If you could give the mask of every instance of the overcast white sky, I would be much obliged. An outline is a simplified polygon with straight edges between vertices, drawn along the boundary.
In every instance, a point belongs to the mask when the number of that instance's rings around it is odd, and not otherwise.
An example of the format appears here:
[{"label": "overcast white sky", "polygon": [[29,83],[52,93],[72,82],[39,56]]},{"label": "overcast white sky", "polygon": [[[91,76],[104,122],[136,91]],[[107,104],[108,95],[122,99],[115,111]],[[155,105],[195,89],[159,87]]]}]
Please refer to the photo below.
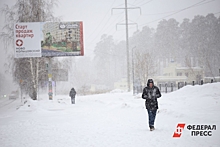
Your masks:
[{"label": "overcast white sky", "polygon": [[[124,22],[125,19],[124,14],[124,10],[114,10],[114,15],[111,15],[111,8],[124,7],[124,0],[64,0],[60,0],[58,8],[55,11],[57,16],[62,16],[64,21],[69,20],[82,20],[84,23],[84,30],[85,50],[85,54],[90,55],[93,51],[95,44],[99,41],[102,34],[106,33],[110,35],[113,35],[115,39],[120,40],[125,39],[125,26],[118,26],[118,31],[116,31],[116,23],[120,22]],[[148,23],[150,22],[171,14],[171,13],[162,14],[154,15],[146,15],[149,14],[154,14],[173,11],[182,9],[193,5],[197,3],[203,1],[201,0],[147,0],[127,0],[130,7],[141,7],[142,14],[141,16],[139,10],[129,10],[129,18],[130,22],[137,22],[141,30],[144,24],[156,28],[158,21],[152,23]],[[188,18],[192,19],[196,15],[206,15],[209,13],[214,13],[220,12],[220,0],[210,1],[212,0],[207,0],[204,2],[210,2],[196,7],[191,8],[169,17],[167,18],[175,18],[181,22],[184,18]],[[136,29],[136,27],[132,26],[129,32],[130,36]],[[218,17],[220,13],[218,13],[217,15]]]},{"label": "overcast white sky", "polygon": [[[116,23],[123,22],[125,19],[123,10],[114,10],[114,14],[111,16],[111,8],[124,7],[124,0],[58,0],[58,7],[54,8],[55,16],[62,16],[62,21],[69,21],[80,20],[84,22],[84,33],[85,55],[90,57],[93,53],[94,48],[97,42],[99,41],[102,34],[107,34],[112,35],[117,40],[125,40],[125,26],[118,26],[118,31],[116,31]],[[128,0],[128,7],[141,7],[142,14],[141,16],[139,10],[129,10],[129,14],[128,12],[130,22],[134,22],[138,23],[140,30],[145,25],[156,28],[158,21],[152,23],[148,23],[173,13],[164,13],[165,12],[170,12],[188,7],[202,1],[202,0]],[[209,13],[217,13],[216,16],[220,16],[220,0],[203,0],[203,1],[208,3],[199,6],[188,9],[179,13],[166,18],[166,19],[173,18],[177,19],[180,23],[184,18],[192,19],[196,15],[206,15]],[[0,0],[0,6],[1,8],[4,4],[13,5],[16,0]],[[4,16],[0,14],[0,28],[2,28],[4,21]],[[129,31],[130,37],[137,28],[132,25]],[[152,14],[156,14],[158,15],[150,15]],[[163,13],[165,14],[158,14],[159,13]],[[2,47],[2,42],[0,44]],[[1,55],[2,57],[2,50]],[[3,48],[0,49],[3,50]]]}]

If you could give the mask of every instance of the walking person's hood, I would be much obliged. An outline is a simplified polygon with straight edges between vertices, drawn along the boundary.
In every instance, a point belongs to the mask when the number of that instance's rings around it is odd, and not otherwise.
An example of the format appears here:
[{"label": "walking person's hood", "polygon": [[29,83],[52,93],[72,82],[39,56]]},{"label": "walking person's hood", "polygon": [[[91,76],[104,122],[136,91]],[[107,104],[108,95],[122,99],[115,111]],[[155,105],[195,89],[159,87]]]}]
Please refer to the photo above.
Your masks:
[{"label": "walking person's hood", "polygon": [[149,88],[149,84],[152,83],[153,83],[153,87],[154,85],[153,79],[148,79],[147,85]]}]

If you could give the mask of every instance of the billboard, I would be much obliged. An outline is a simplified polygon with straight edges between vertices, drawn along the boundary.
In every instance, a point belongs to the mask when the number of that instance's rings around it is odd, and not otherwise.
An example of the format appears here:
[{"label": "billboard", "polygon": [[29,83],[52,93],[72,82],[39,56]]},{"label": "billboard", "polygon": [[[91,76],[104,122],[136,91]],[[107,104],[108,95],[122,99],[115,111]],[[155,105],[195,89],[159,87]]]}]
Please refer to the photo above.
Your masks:
[{"label": "billboard", "polygon": [[15,54],[15,58],[32,57],[41,57],[41,45],[39,42],[41,34],[40,30],[40,26],[39,23],[17,23],[15,24],[14,25],[14,38]]},{"label": "billboard", "polygon": [[17,23],[14,25],[15,43],[15,58],[30,57],[48,57],[71,56],[83,56],[84,54],[83,31],[83,22],[81,21],[72,21],[70,22],[45,22],[23,23]]}]

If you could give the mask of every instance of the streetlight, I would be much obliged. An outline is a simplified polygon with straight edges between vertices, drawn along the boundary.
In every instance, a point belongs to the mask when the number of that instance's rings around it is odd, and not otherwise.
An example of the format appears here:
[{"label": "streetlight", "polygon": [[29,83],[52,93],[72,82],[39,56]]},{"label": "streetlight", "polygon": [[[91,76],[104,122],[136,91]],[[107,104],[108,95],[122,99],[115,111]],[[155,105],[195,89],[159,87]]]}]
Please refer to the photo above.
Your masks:
[{"label": "streetlight", "polygon": [[135,94],[134,91],[135,90],[134,87],[134,58],[133,51],[135,47],[136,49],[136,47],[135,45],[132,49],[132,71],[133,85],[133,96]]},{"label": "streetlight", "polygon": [[220,68],[219,70],[219,83],[220,81]]}]

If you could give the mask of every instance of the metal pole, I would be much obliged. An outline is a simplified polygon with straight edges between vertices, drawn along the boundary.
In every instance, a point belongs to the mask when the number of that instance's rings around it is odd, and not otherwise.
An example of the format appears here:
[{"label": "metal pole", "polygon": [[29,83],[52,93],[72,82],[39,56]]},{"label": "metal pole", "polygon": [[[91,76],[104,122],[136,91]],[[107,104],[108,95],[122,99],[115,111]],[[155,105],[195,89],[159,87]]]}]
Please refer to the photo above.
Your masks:
[{"label": "metal pole", "polygon": [[57,83],[58,82],[54,81],[55,91],[54,89],[55,93],[55,97],[56,96],[57,90]]},{"label": "metal pole", "polygon": [[173,83],[171,83],[171,92],[173,92]]},{"label": "metal pole", "polygon": [[39,91],[39,82],[38,84],[38,91],[37,89],[38,93],[38,100],[40,100]]},{"label": "metal pole", "polygon": [[128,34],[128,21],[127,6],[127,0],[125,0],[125,14],[126,28],[126,44],[127,58],[127,80],[128,90],[130,93],[130,71],[129,56],[129,49]]},{"label": "metal pole", "polygon": [[127,85],[129,93],[130,91],[130,64],[129,55],[130,57],[129,50],[129,42],[128,35],[129,37],[128,32],[128,25],[137,24],[135,23],[128,23],[128,11],[126,10],[131,9],[140,9],[140,14],[141,12],[141,8],[139,7],[127,7],[127,0],[125,0],[125,8],[112,8],[112,13],[113,11],[113,9],[125,9],[125,24],[123,24],[121,23],[116,25],[116,31],[117,29],[117,25],[126,25],[126,46],[127,62]]},{"label": "metal pole", "polygon": [[135,85],[134,80],[134,58],[133,51],[136,46],[132,48],[132,69],[133,83],[133,96],[135,94],[134,92],[135,88],[134,90],[134,83]]},{"label": "metal pole", "polygon": [[52,84],[52,70],[51,65],[52,67],[51,59],[49,56],[48,69],[48,83],[49,89],[48,87],[49,91],[48,93],[49,97],[49,100],[52,100],[53,98]]},{"label": "metal pole", "polygon": [[21,105],[22,103],[22,82],[24,81],[20,80],[20,88],[21,100]]},{"label": "metal pole", "polygon": [[220,68],[219,70],[219,83],[220,81]]},{"label": "metal pole", "polygon": [[165,85],[165,93],[167,93],[167,82]]}]

